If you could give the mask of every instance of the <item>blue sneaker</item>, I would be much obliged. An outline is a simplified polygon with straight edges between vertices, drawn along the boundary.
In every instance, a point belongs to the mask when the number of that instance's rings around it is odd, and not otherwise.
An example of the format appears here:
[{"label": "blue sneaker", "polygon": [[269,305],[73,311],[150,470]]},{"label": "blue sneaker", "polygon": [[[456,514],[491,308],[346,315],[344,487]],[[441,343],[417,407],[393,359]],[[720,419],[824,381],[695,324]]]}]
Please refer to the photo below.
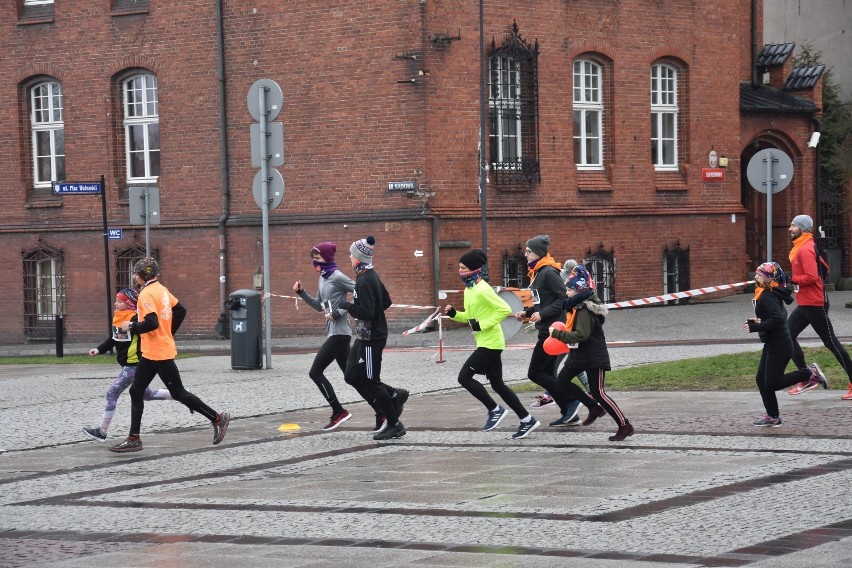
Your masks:
[{"label": "blue sneaker", "polygon": [[566,412],[560,417],[549,423],[549,426],[564,426],[570,424],[574,425],[574,423],[578,421],[580,405],[582,404],[578,401],[570,401],[566,408]]},{"label": "blue sneaker", "polygon": [[499,406],[494,410],[489,412],[487,420],[483,428],[483,431],[489,431],[495,429],[503,420],[507,414],[507,410],[501,406],[497,405]]},{"label": "blue sneaker", "polygon": [[533,417],[530,421],[526,422],[521,421],[519,428],[516,433],[512,435],[512,439],[521,439],[526,437],[530,433],[536,429],[540,426],[540,422]]}]

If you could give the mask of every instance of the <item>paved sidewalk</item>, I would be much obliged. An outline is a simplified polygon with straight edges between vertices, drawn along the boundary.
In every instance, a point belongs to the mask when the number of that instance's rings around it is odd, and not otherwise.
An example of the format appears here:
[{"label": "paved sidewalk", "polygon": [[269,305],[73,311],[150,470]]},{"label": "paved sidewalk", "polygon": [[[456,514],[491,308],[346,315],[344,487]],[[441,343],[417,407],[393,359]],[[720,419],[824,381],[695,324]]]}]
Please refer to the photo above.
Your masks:
[{"label": "paved sidewalk", "polygon": [[[524,440],[511,440],[518,419],[511,415],[495,432],[481,432],[486,409],[456,384],[457,371],[469,352],[470,335],[452,331],[443,364],[436,363],[433,348],[387,350],[382,369],[386,382],[412,391],[403,416],[409,434],[399,440],[379,443],[371,439],[372,413],[332,367],[327,374],[354,417],[335,432],[322,432],[329,413],[307,373],[313,354],[275,354],[270,370],[233,371],[228,353],[178,361],[187,387],[215,408],[234,414],[225,442],[212,447],[212,428],[174,402],[147,402],[143,426],[144,452],[116,456],[83,436],[80,427],[98,424],[105,390],[118,366],[64,365],[0,366],[0,546],[0,566],[92,567],[175,566],[189,567],[447,566],[570,567],[673,566],[840,567],[852,564],[852,432],[849,428],[852,402],[840,400],[842,377],[830,376],[832,388],[795,396],[778,393],[784,423],[781,428],[753,428],[751,421],[763,413],[757,392],[610,392],[637,429],[636,435],[621,443],[607,441],[616,424],[606,415],[588,428],[540,428]],[[612,347],[616,367],[669,358],[759,349],[755,341],[735,342],[748,301],[740,296],[714,304],[638,310],[608,320],[608,338],[629,341],[655,334],[658,343]],[[528,338],[520,337],[503,355],[507,378],[521,379],[529,357]],[[121,440],[129,425],[129,399],[123,395],[110,431],[110,441]],[[831,311],[839,335],[852,335],[850,311],[839,307]],[[552,407],[532,411],[544,424],[558,412]],[[278,430],[282,424],[298,424],[299,430]]]}]

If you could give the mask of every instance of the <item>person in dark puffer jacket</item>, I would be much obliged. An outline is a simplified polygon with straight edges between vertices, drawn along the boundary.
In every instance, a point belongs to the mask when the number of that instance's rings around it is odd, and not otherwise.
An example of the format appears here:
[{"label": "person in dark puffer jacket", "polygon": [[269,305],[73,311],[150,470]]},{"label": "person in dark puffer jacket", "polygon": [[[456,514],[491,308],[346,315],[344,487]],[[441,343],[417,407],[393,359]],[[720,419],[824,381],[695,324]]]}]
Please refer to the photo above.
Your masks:
[{"label": "person in dark puffer jacket", "polygon": [[[601,415],[608,413],[618,425],[617,433],[609,437],[609,441],[620,441],[634,434],[634,429],[615,402],[605,391],[604,384],[605,372],[611,368],[603,327],[607,310],[595,294],[588,299],[575,307],[576,317],[572,331],[559,330],[552,327],[549,330],[552,337],[567,344],[578,344],[570,351],[567,361],[557,377],[557,386],[571,397],[579,401],[589,409],[587,417],[583,422],[584,427],[590,425]],[[588,290],[590,278],[587,270],[579,265],[567,284],[567,294],[569,299]],[[591,397],[571,380],[582,371],[586,371],[589,381]]]}]

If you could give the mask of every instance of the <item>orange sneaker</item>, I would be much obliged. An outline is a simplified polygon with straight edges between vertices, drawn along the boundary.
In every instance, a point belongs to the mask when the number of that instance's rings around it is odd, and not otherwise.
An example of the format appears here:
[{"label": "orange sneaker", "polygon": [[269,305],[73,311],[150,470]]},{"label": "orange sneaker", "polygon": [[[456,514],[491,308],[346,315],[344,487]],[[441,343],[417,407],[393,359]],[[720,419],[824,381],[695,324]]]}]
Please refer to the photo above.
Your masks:
[{"label": "orange sneaker", "polygon": [[805,388],[807,384],[807,382],[799,382],[799,383],[789,390],[788,389],[788,394],[791,395],[797,395],[803,393],[801,392],[805,392]]},{"label": "orange sneaker", "polygon": [[840,396],[844,400],[852,400],[852,384],[850,384],[849,388],[846,394]]}]

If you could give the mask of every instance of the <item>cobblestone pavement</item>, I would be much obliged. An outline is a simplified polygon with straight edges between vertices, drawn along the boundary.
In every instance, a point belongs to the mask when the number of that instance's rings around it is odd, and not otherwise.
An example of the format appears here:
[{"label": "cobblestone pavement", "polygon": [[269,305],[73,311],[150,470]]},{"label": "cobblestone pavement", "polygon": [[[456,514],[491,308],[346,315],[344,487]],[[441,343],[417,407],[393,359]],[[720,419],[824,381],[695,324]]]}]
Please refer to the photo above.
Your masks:
[{"label": "cobblestone pavement", "polygon": [[[386,382],[412,391],[403,416],[408,432],[404,438],[384,443],[371,440],[372,412],[343,381],[338,368],[327,373],[354,417],[335,432],[321,431],[329,413],[307,373],[312,354],[275,354],[270,370],[233,371],[228,355],[211,355],[178,361],[187,387],[215,408],[235,415],[223,444],[213,447],[211,427],[174,402],[148,402],[143,423],[144,452],[117,456],[82,435],[80,428],[99,422],[105,389],[118,369],[112,366],[0,366],[0,567],[258,566],[503,566],[507,567],[724,566],[788,567],[849,566],[852,561],[852,403],[839,399],[842,376],[831,376],[832,388],[793,397],[779,392],[784,423],[781,428],[753,428],[750,421],[763,413],[757,392],[611,392],[638,432],[623,443],[607,441],[616,425],[606,415],[587,428],[547,428],[557,413],[555,406],[532,411],[545,424],[523,441],[510,439],[518,420],[511,416],[494,432],[481,432],[486,410],[473,397],[457,388],[456,375],[469,350],[462,335],[449,333],[444,364],[437,364],[434,349],[388,349],[382,369]],[[756,343],[713,341],[705,335],[707,315],[719,326],[741,322],[745,301],[736,299],[710,309],[698,305],[662,308],[626,325],[632,329],[646,320],[663,343],[614,347],[611,351],[616,367],[651,360],[758,349]],[[503,354],[506,377],[520,379],[530,354],[522,336]],[[129,425],[129,398],[123,395],[110,432],[110,441],[119,441]],[[837,309],[831,314],[840,335],[850,335],[850,313]],[[278,430],[282,424],[298,424],[299,430]],[[668,318],[668,329],[655,321]]]}]

